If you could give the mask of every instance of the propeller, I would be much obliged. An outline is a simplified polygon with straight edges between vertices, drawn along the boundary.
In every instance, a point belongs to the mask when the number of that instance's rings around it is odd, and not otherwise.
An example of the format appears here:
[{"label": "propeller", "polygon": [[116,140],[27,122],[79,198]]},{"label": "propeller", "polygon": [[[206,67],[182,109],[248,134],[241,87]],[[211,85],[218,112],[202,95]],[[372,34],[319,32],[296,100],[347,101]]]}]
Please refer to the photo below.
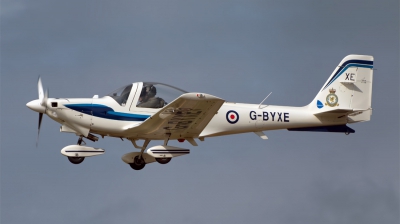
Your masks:
[{"label": "propeller", "polygon": [[44,92],[42,83],[41,78],[39,75],[38,84],[38,99],[36,100],[31,101],[25,105],[29,108],[39,113],[38,130],[38,134],[36,144],[36,148],[38,145],[38,144],[40,129],[43,116],[43,115],[46,111],[47,107],[48,91]]}]

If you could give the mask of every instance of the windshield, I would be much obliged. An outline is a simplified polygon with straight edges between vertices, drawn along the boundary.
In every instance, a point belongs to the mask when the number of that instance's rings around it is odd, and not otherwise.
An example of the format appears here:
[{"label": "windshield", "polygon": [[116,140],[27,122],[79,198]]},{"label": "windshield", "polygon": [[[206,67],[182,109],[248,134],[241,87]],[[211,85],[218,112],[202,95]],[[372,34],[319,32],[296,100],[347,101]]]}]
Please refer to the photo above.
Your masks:
[{"label": "windshield", "polygon": [[132,84],[125,86],[118,89],[107,95],[111,97],[122,106],[125,106],[130,93],[132,88]]},{"label": "windshield", "polygon": [[147,83],[143,83],[143,87],[140,93],[140,96],[138,102],[137,107],[152,108],[161,108],[163,107],[177,98],[181,95],[187,92],[183,90],[172,86],[170,86],[165,84],[157,83],[145,82]]}]

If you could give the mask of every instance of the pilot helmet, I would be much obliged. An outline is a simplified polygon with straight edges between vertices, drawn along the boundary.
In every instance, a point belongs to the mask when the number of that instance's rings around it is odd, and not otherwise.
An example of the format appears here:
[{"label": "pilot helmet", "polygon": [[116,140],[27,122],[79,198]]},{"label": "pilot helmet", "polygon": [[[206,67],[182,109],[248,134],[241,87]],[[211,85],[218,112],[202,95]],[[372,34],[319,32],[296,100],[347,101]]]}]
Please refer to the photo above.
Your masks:
[{"label": "pilot helmet", "polygon": [[141,92],[140,97],[153,97],[155,96],[157,92],[155,87],[154,86],[150,84],[151,85],[147,85],[143,87]]}]

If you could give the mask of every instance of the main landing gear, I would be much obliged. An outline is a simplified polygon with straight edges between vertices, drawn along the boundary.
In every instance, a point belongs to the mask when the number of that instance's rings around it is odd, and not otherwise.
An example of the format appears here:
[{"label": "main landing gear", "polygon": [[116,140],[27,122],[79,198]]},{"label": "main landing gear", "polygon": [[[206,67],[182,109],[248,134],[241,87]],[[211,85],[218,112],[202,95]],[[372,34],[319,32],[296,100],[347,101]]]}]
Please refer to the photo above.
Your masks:
[{"label": "main landing gear", "polygon": [[140,154],[134,157],[133,162],[134,163],[129,163],[130,167],[135,170],[140,170],[144,168],[146,164],[146,163],[143,157],[143,154],[148,145],[150,141],[149,139],[146,139],[142,147],[137,146],[135,140],[132,141],[133,144],[135,148],[140,148],[141,150]]},{"label": "main landing gear", "polygon": [[171,160],[171,158],[155,158],[156,161],[161,164],[166,164],[170,162]]},{"label": "main landing gear", "polygon": [[[140,150],[140,152],[134,152],[126,154],[122,157],[123,161],[130,165],[131,168],[135,170],[140,170],[144,168],[147,163],[157,162],[160,164],[166,164],[170,162],[173,156],[169,155],[170,151],[169,151],[163,147],[170,147],[167,144],[169,139],[167,138],[164,142],[164,146],[159,146],[157,147],[162,147],[158,150],[153,148],[155,147],[150,148],[146,153],[144,153],[150,141],[149,139],[145,139],[144,143],[141,147],[136,144],[136,139],[130,139],[135,148],[141,149]],[[172,151],[177,152],[176,150],[181,151],[179,148],[173,147]],[[165,154],[167,154],[168,155],[166,157]]]}]

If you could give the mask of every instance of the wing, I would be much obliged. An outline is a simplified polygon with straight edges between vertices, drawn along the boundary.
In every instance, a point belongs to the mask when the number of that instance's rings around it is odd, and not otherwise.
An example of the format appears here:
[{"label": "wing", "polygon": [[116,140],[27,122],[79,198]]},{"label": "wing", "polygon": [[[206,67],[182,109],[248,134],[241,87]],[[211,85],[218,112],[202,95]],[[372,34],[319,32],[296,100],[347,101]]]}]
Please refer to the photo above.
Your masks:
[{"label": "wing", "polygon": [[166,134],[170,135],[170,139],[183,138],[194,138],[198,136],[207,125],[225,101],[217,97],[208,94],[200,93],[187,93],[182,95],[153,115],[136,127],[131,127],[126,129],[125,134],[128,138],[140,138],[161,139],[165,138]]}]

